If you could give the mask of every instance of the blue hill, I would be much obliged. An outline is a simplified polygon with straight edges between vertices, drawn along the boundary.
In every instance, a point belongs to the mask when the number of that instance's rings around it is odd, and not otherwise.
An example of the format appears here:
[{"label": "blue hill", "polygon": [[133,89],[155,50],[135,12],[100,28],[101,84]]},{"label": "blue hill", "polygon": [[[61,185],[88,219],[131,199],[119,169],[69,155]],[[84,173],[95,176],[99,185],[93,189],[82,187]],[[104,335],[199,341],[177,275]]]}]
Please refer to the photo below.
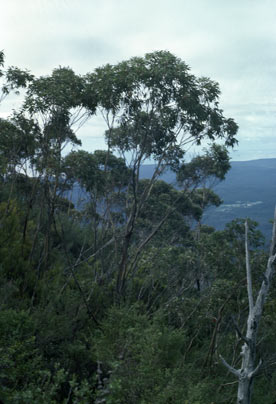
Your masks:
[{"label": "blue hill", "polygon": [[[274,209],[276,202],[276,158],[271,159],[262,159],[258,160],[231,162],[231,168],[227,174],[225,180],[214,187],[214,191],[219,195],[224,202],[219,208],[209,208],[205,214],[203,219],[203,223],[210,225],[219,230],[224,228],[225,224],[236,218],[244,218],[248,217],[258,222],[260,229],[269,240],[271,233],[271,225],[270,221],[273,217]],[[146,165],[142,167],[141,176],[145,178],[150,178],[154,169],[154,165]],[[175,174],[168,169],[163,175],[162,179],[170,183],[175,183]]]},{"label": "blue hill", "polygon": [[[271,225],[270,221],[273,217],[274,207],[276,203],[276,159],[262,159],[258,160],[233,162],[231,164],[231,168],[227,174],[225,180],[214,187],[214,191],[219,195],[224,202],[219,208],[210,207],[203,216],[203,223],[214,227],[219,230],[224,228],[225,224],[236,218],[244,218],[248,217],[258,222],[260,230],[263,232],[267,239],[270,239],[271,231]],[[87,199],[87,195],[77,183],[72,193],[68,193],[68,198],[80,208]],[[141,178],[151,178],[154,169],[154,165],[145,165],[141,167]],[[165,181],[175,185],[175,175],[172,171],[168,170],[160,177]]]}]

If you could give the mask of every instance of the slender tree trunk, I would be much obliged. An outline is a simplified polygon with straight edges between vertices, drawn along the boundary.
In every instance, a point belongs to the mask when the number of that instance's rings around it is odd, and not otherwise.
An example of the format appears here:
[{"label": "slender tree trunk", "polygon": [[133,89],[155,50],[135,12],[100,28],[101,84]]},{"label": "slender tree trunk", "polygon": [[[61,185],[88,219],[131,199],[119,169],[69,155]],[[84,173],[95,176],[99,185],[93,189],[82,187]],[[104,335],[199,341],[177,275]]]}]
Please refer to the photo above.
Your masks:
[{"label": "slender tree trunk", "polygon": [[237,404],[251,404],[251,399],[253,384],[254,377],[258,370],[261,364],[261,360],[258,365],[255,369],[256,346],[257,334],[258,330],[258,326],[260,319],[256,312],[256,306],[255,306],[252,313],[249,313],[247,324],[247,331],[242,348],[241,352],[242,362],[241,367],[239,371],[239,380],[238,389]]},{"label": "slender tree trunk", "polygon": [[250,344],[244,343],[241,354],[242,356],[242,365],[240,371],[238,388],[237,403],[240,404],[250,404],[251,402],[252,389],[253,385],[254,375],[257,372],[254,372],[255,352],[256,347],[255,343],[251,348]]},{"label": "slender tree trunk", "polygon": [[257,335],[262,315],[265,300],[268,294],[274,270],[274,262],[276,258],[275,250],[276,240],[276,209],[275,207],[273,230],[269,258],[268,258],[266,270],[263,276],[263,280],[256,299],[255,304],[253,298],[251,273],[248,240],[248,222],[245,223],[245,241],[246,261],[247,283],[247,287],[249,307],[249,311],[247,323],[247,329],[246,336],[243,336],[236,323],[235,325],[236,331],[244,343],[240,354],[242,358],[241,368],[237,370],[230,365],[221,357],[222,361],[229,371],[235,375],[238,379],[238,383],[237,404],[250,404],[253,387],[254,378],[258,371],[262,363],[261,359],[257,366],[255,366],[256,352]]}]

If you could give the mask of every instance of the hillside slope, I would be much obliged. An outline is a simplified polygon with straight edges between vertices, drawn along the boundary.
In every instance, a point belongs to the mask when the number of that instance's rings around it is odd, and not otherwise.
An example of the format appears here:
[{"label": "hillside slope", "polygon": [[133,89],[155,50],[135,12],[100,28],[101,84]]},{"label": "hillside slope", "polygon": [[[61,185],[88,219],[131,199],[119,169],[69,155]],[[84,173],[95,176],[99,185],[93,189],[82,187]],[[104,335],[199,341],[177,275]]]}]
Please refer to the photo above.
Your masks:
[{"label": "hillside slope", "polygon": [[225,181],[217,185],[214,190],[224,201],[223,205],[217,208],[210,208],[206,213],[204,219],[205,223],[213,226],[218,229],[222,229],[226,223],[238,217],[244,218],[248,217],[258,222],[260,226],[260,230],[269,238],[271,233],[271,225],[269,221],[273,218],[274,207],[276,203],[276,159],[263,159],[257,160],[231,163],[231,168],[226,177]]},{"label": "hillside slope", "polygon": [[[261,159],[259,160],[232,162],[230,171],[226,174],[226,180],[215,186],[214,191],[221,197],[224,202],[220,207],[207,210],[203,219],[203,223],[213,226],[217,229],[223,229],[226,223],[236,218],[244,218],[248,217],[258,222],[260,230],[264,233],[267,238],[270,238],[271,230],[271,226],[270,221],[273,217],[274,207],[276,203],[276,159]],[[142,178],[150,178],[154,167],[153,165],[146,165],[142,167],[141,174]],[[170,183],[175,183],[175,174],[168,170],[161,178]]]},{"label": "hillside slope", "polygon": [[[203,219],[203,223],[214,227],[219,230],[224,228],[225,224],[236,218],[244,218],[248,217],[258,222],[260,229],[269,241],[271,233],[271,225],[270,221],[273,217],[274,207],[276,203],[276,158],[274,159],[265,159],[237,162],[233,161],[224,181],[215,186],[214,190],[221,198],[224,202],[219,208],[209,208],[205,213]],[[75,184],[73,191],[66,195],[79,209],[87,199],[87,195],[83,189],[77,184]],[[151,178],[154,169],[154,165],[145,165],[141,167],[141,178]],[[168,170],[160,177],[165,181],[175,185],[175,175],[172,171]]]}]

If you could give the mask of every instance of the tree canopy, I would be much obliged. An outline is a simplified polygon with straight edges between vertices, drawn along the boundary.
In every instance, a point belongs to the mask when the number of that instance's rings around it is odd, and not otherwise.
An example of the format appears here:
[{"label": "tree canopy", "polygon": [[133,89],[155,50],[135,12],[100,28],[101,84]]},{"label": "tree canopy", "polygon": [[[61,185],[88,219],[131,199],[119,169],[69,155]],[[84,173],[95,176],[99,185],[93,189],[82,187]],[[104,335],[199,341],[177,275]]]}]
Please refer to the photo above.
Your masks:
[{"label": "tree canopy", "polygon": [[[4,53],[0,51],[1,101],[13,93],[22,92],[22,106],[0,121],[0,276],[0,401],[7,403],[57,403],[162,404],[177,403],[181,404],[230,403],[236,398],[235,379],[226,372],[219,358],[221,353],[236,369],[241,362],[239,353],[243,340],[232,331],[243,328],[247,320],[247,311],[243,219],[237,219],[220,231],[204,225],[203,214],[210,207],[223,203],[212,187],[219,181],[223,181],[230,167],[229,148],[237,144],[237,125],[232,118],[225,117],[219,103],[220,91],[217,83],[205,77],[196,77],[185,62],[167,51],[158,51],[112,65],[108,64],[84,75],[78,75],[69,67],[57,67],[50,75],[38,77],[16,67],[5,68]],[[274,311],[275,287],[271,292],[260,330],[260,351],[265,363],[256,379],[252,403],[269,402],[275,400],[275,340],[276,319]],[[263,280],[261,269],[267,258],[262,237],[253,221],[247,220],[254,294]],[[106,150],[82,150],[78,130],[80,126],[100,115],[104,120],[103,135],[106,141]],[[209,144],[192,158],[187,157],[190,147]],[[167,184],[162,176],[168,169],[175,174],[175,183]],[[152,172],[145,178],[141,173],[148,162],[152,163]]]}]

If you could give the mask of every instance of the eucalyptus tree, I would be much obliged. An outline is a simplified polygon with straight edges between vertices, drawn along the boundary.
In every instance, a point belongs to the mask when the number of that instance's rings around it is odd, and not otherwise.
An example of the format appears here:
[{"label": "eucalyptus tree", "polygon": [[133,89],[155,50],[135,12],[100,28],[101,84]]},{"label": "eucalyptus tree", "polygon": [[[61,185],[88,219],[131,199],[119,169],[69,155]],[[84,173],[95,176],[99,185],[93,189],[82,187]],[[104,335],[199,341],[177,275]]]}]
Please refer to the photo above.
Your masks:
[{"label": "eucalyptus tree", "polygon": [[0,103],[6,98],[9,93],[14,92],[19,95],[19,89],[27,88],[28,84],[33,80],[34,76],[27,70],[22,70],[17,67],[11,66],[4,70],[5,56],[3,49],[0,53],[0,87],[1,91],[0,96]]},{"label": "eucalyptus tree", "polygon": [[[20,132],[14,123],[9,118],[0,118],[0,178],[7,175],[7,173],[12,174],[11,173],[15,174],[17,166],[22,164],[22,162],[26,159],[27,151],[27,145],[28,141]],[[35,77],[28,71],[20,69],[17,67],[12,66],[5,68],[5,55],[3,49],[0,53],[0,105],[10,93],[14,93],[18,95],[21,89],[26,90],[29,85]],[[12,177],[14,180],[14,175]]]},{"label": "eucalyptus tree", "polygon": [[47,267],[51,244],[50,240],[52,228],[55,224],[54,219],[55,211],[58,199],[63,191],[64,182],[61,177],[63,162],[62,152],[67,145],[76,146],[81,144],[75,132],[95,110],[96,102],[91,92],[87,94],[85,90],[85,80],[80,76],[75,74],[72,69],[60,67],[54,70],[50,76],[44,76],[33,79],[27,88],[22,108],[12,116],[11,121],[22,136],[22,140],[25,134],[31,145],[31,150],[26,166],[26,175],[31,174],[33,187],[30,193],[26,217],[25,228],[28,222],[30,211],[36,195],[41,195],[37,202],[39,207],[37,221],[37,230],[34,236],[34,245],[39,233],[42,228],[45,237],[41,254],[40,262],[44,262],[44,266]]},{"label": "eucalyptus tree", "polygon": [[[205,77],[198,78],[191,74],[188,66],[183,61],[165,50],[147,54],[143,57],[135,57],[114,65],[108,65],[98,68],[92,73],[86,76],[87,85],[95,89],[98,102],[98,108],[105,120],[107,127],[105,134],[108,149],[117,153],[128,162],[132,171],[132,175],[128,185],[127,194],[128,213],[124,229],[121,233],[121,257],[118,266],[117,291],[120,295],[123,291],[129,272],[129,249],[138,217],[151,192],[153,184],[167,167],[177,171],[187,149],[192,145],[200,145],[203,140],[209,140],[211,143],[218,139],[223,141],[226,146],[233,146],[236,142],[237,126],[233,119],[224,118],[223,112],[219,107],[219,87],[217,83]],[[140,195],[139,191],[139,182],[141,165],[148,159],[155,162],[155,169],[151,179]]]},{"label": "eucalyptus tree", "polygon": [[[129,181],[130,171],[122,158],[117,157],[110,152],[103,150],[97,150],[93,153],[82,150],[70,152],[65,158],[63,171],[67,182],[71,185],[74,196],[74,202],[81,211],[86,224],[91,230],[90,238],[93,247],[89,249],[90,254],[94,254],[111,238],[114,243],[113,233],[118,230],[124,221],[125,213],[125,190]],[[76,198],[79,192],[80,201]],[[110,262],[111,260],[105,249],[104,253],[108,255]],[[115,250],[109,249],[110,254]]]},{"label": "eucalyptus tree", "polygon": [[[34,169],[45,177],[49,174],[54,175],[58,172],[61,162],[61,152],[67,144],[75,145],[81,144],[74,131],[85,122],[89,115],[93,113],[96,105],[94,98],[91,95],[90,102],[86,99],[84,87],[84,79],[80,76],[75,74],[71,68],[60,68],[54,70],[51,76],[44,76],[34,79],[28,89],[21,113],[27,119],[33,120],[40,130],[35,139],[36,147],[34,158],[32,162]],[[90,103],[90,112],[85,108],[84,104]]]}]

